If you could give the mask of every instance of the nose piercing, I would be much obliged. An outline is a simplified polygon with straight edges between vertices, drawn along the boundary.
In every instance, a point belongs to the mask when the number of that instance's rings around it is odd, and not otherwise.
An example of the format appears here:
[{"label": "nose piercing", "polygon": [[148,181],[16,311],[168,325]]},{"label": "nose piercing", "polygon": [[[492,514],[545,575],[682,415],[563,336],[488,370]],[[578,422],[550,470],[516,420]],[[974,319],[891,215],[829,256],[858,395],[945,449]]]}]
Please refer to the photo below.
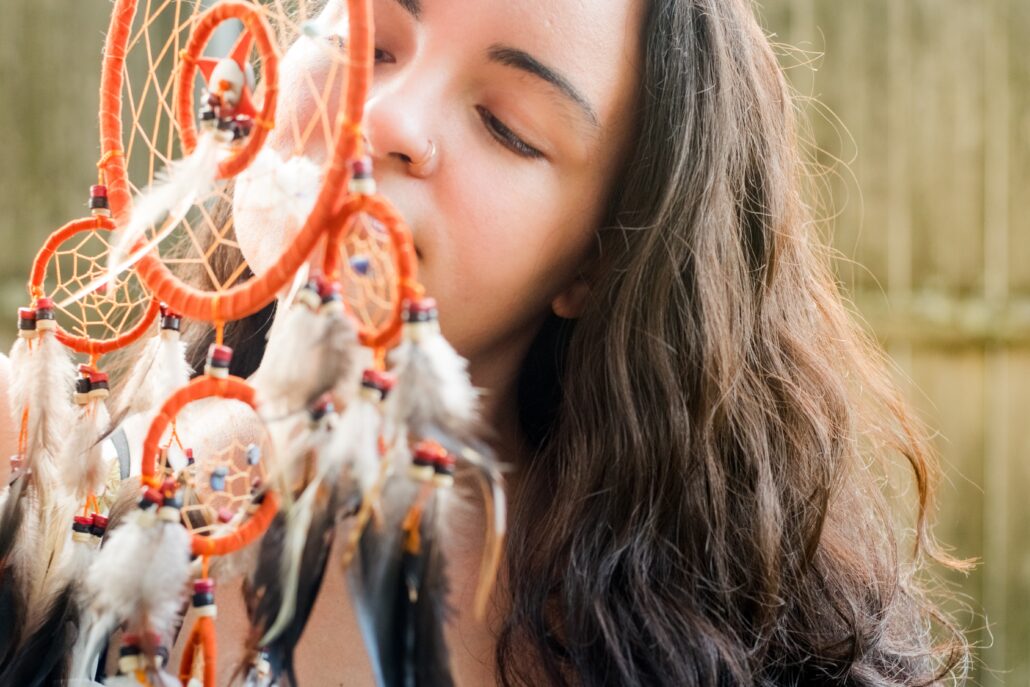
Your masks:
[{"label": "nose piercing", "polygon": [[426,153],[420,160],[412,160],[410,164],[412,168],[424,171],[435,156],[437,151],[435,143],[429,138]]}]

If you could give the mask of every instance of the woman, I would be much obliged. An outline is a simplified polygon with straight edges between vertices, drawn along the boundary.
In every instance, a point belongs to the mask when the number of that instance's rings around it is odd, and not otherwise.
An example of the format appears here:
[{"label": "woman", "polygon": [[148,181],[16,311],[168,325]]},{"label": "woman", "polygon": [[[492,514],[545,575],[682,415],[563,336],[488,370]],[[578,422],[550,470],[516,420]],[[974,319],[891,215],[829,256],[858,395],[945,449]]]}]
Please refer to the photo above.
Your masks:
[{"label": "woman", "polygon": [[[960,568],[937,547],[929,527],[934,468],[924,440],[886,377],[884,361],[850,321],[801,195],[801,169],[788,87],[747,0],[376,0],[377,64],[365,129],[374,154],[377,182],[411,224],[427,291],[438,299],[444,333],[469,362],[474,383],[485,390],[484,418],[496,435],[499,455],[512,466],[510,533],[503,577],[489,627],[472,621],[460,564],[452,564],[457,612],[449,641],[458,684],[592,685],[925,684],[963,675],[969,652],[961,635],[926,598],[912,575],[929,559]],[[906,458],[919,489],[915,552],[899,545],[888,502],[876,482],[895,455]],[[266,269],[285,239],[273,217],[237,223],[237,237],[254,272]],[[283,61],[284,105],[301,115],[314,104],[291,94],[290,84],[327,66],[319,51],[297,51]],[[359,642],[310,630],[310,684],[343,684],[325,649]],[[229,336],[245,375],[258,365],[264,313],[240,324]],[[453,550],[475,561],[476,526],[456,523]],[[325,12],[330,26],[344,20],[333,4]],[[284,152],[294,145],[288,136],[273,142]],[[948,643],[934,644],[943,623]]]}]

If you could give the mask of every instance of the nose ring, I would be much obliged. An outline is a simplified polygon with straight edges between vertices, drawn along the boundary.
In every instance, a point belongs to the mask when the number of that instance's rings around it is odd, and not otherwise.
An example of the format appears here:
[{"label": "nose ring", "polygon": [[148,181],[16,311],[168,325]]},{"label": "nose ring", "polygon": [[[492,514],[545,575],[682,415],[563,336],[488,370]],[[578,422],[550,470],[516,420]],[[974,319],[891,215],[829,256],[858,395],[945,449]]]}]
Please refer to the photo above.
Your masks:
[{"label": "nose ring", "polygon": [[412,160],[410,164],[413,170],[413,171],[425,173],[429,171],[429,166],[436,156],[437,150],[436,146],[432,139],[429,139],[425,155],[419,160]]}]

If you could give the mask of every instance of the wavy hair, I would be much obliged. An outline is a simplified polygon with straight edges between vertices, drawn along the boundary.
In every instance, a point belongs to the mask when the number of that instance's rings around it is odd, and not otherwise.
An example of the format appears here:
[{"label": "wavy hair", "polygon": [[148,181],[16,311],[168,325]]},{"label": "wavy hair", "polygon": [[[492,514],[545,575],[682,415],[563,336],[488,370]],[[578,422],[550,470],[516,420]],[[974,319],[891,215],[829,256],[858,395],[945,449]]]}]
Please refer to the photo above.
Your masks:
[{"label": "wavy hair", "polygon": [[[520,370],[519,409],[529,456],[516,470],[506,561],[507,609],[495,656],[502,685],[754,685],[920,685],[965,680],[971,652],[962,632],[923,588],[928,567],[966,568],[941,550],[930,529],[937,467],[925,435],[889,378],[887,360],[846,309],[803,195],[805,180],[791,91],[748,0],[647,0],[635,144],[608,205],[586,311],[575,322],[550,317],[537,336]],[[226,329],[226,341],[237,350],[232,372],[248,376],[260,362],[274,305]],[[906,461],[916,487],[913,546],[902,546],[895,510],[880,485],[897,460]],[[201,362],[211,333],[196,330],[192,358]]]},{"label": "wavy hair", "polygon": [[[847,312],[803,196],[804,175],[791,91],[748,0],[647,0],[636,144],[609,206],[586,310],[576,322],[552,319],[540,333],[523,367],[520,386],[522,423],[533,449],[516,482],[507,562],[511,604],[496,653],[502,684],[663,685],[916,685],[965,680],[970,650],[962,633],[920,586],[920,573],[931,562],[962,570],[936,543],[930,527],[936,466],[924,433],[889,380],[887,361]],[[878,482],[903,457],[917,486],[914,547],[902,546],[891,504]]]}]

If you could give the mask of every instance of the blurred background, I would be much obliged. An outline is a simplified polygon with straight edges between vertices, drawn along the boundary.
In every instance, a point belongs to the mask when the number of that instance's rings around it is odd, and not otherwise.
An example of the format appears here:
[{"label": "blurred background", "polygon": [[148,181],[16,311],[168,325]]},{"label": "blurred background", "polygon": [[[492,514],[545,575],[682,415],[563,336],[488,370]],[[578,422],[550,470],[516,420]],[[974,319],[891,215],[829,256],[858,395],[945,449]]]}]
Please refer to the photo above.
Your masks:
[{"label": "blurred background", "polygon": [[[973,684],[1030,685],[1030,411],[1030,49],[1030,0],[765,0],[758,8],[808,115],[824,215],[844,291],[898,364],[898,374],[924,419],[938,431],[935,441],[947,473],[940,491],[939,535],[959,557],[978,557],[982,563],[967,577],[948,578],[979,615],[960,617],[979,646]],[[4,3],[0,25],[0,227],[0,313],[9,313],[11,326],[0,328],[0,348],[11,346],[15,309],[26,300],[24,285],[33,254],[50,230],[85,213],[86,187],[94,182],[98,149],[96,108],[101,47],[111,5],[107,0],[22,0]]]}]

